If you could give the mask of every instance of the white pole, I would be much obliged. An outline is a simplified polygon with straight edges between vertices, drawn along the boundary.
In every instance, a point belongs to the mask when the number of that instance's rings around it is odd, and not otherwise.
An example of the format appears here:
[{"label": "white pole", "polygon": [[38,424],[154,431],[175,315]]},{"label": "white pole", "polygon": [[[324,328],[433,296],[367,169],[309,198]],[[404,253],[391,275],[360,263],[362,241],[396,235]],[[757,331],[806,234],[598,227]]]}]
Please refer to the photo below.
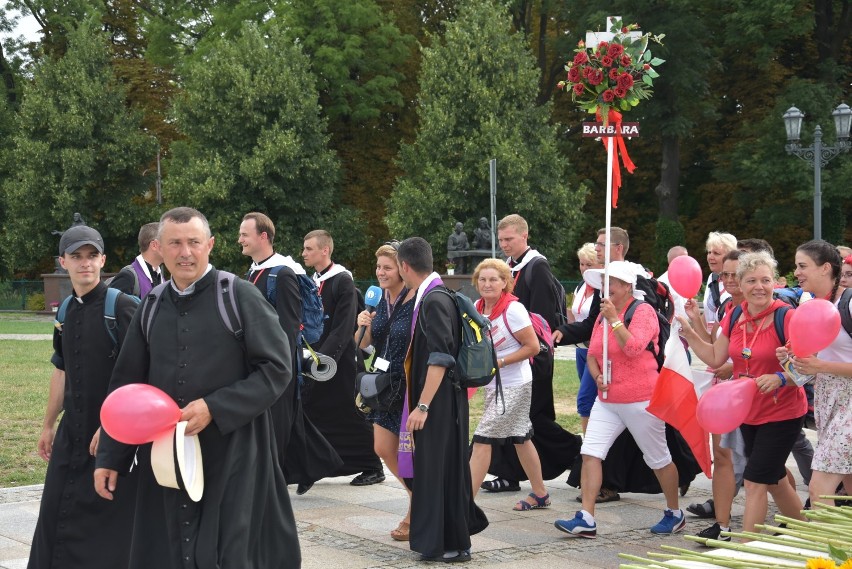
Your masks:
[{"label": "white pole", "polygon": [[[615,140],[611,137],[606,139],[607,145],[607,173],[606,196],[605,225],[605,270],[603,279],[602,294],[602,300],[609,298],[609,275],[611,232],[612,188],[612,170],[614,155]],[[611,381],[608,357],[608,331],[606,319],[602,319],[603,331],[603,384],[608,386]],[[605,390],[602,394],[603,399],[607,399],[607,393]]]},{"label": "white pole", "polygon": [[496,204],[497,182],[496,159],[490,159],[489,162],[490,186],[490,198],[491,220],[491,228],[492,258],[496,258]]}]

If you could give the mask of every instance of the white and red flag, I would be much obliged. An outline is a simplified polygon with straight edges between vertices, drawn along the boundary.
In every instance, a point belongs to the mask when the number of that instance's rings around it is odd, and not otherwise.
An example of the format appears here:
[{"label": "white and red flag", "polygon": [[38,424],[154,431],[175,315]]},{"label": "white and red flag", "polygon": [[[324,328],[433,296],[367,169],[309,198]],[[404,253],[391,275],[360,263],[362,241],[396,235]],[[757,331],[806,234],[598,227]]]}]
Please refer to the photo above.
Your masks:
[{"label": "white and red flag", "polygon": [[711,478],[711,457],[709,445],[709,433],[700,426],[695,415],[700,394],[707,386],[697,385],[688,361],[685,349],[677,333],[675,324],[664,349],[665,359],[647,410],[679,431],[689,446],[706,476]]}]

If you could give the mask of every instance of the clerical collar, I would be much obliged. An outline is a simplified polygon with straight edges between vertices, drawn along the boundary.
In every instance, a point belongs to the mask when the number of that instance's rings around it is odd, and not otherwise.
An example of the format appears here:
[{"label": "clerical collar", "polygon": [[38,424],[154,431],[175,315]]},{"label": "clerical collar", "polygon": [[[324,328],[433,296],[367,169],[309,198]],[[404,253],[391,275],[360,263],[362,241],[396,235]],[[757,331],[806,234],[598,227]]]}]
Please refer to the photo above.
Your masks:
[{"label": "clerical collar", "polygon": [[526,255],[531,249],[532,248],[528,246],[524,252],[519,256],[516,258],[510,258],[510,259],[515,265],[520,264]]},{"label": "clerical collar", "polygon": [[256,263],[256,265],[262,265],[272,258],[274,255],[275,257],[275,252],[272,253],[272,254],[263,260],[259,262]]},{"label": "clerical collar", "polygon": [[106,285],[101,281],[91,290],[82,296],[78,296],[76,291],[73,292],[73,298],[80,304],[84,304],[93,300],[95,293],[102,288],[106,288]]},{"label": "clerical collar", "polygon": [[189,285],[182,291],[178,289],[174,279],[170,281],[172,288],[176,291],[179,296],[186,296],[194,293],[195,288],[196,284],[204,278],[213,268],[212,264],[208,263],[207,267],[205,271],[201,277]]},{"label": "clerical collar", "polygon": [[316,276],[321,277],[324,275],[333,267],[335,263],[331,262],[325,269],[316,271]]}]

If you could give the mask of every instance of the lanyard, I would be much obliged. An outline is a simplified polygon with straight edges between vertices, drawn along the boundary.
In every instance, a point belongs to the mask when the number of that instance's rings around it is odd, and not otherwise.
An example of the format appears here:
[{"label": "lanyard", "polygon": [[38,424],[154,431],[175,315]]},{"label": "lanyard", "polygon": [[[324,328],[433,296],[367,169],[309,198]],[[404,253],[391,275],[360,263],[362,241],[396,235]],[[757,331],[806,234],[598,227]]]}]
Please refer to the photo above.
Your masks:
[{"label": "lanyard", "polygon": [[748,319],[742,324],[743,334],[743,347],[741,353],[742,357],[745,361],[746,371],[747,375],[749,372],[749,361],[752,356],[752,349],[756,341],[759,334],[762,330],[768,315],[763,317],[758,326],[754,330],[754,334],[752,338],[751,346],[748,345],[748,338],[747,327],[749,323],[754,324],[754,320]]}]

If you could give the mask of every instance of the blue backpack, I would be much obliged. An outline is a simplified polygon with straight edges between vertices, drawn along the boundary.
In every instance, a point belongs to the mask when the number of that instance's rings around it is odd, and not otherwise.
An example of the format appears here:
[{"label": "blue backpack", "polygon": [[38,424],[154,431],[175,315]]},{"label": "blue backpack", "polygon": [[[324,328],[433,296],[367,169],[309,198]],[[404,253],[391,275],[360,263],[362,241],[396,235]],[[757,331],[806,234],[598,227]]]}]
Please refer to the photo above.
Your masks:
[{"label": "blue backpack", "polygon": [[[113,350],[109,357],[112,359],[116,357],[120,347],[117,332],[116,305],[117,300],[120,294],[126,296],[137,305],[140,303],[140,299],[132,295],[127,295],[117,289],[107,288],[104,306],[104,323],[108,334],[113,344]],[[54,324],[61,334],[66,316],[67,308],[73,296],[69,295],[63,301],[58,309]]]},{"label": "blue backpack", "polygon": [[[301,341],[306,344],[312,344],[318,341],[323,333],[324,323],[327,318],[325,314],[319,290],[312,278],[302,274],[295,274],[299,286],[302,314],[300,329]],[[283,265],[279,265],[270,269],[267,281],[267,300],[276,307],[277,291],[277,277]]]}]

